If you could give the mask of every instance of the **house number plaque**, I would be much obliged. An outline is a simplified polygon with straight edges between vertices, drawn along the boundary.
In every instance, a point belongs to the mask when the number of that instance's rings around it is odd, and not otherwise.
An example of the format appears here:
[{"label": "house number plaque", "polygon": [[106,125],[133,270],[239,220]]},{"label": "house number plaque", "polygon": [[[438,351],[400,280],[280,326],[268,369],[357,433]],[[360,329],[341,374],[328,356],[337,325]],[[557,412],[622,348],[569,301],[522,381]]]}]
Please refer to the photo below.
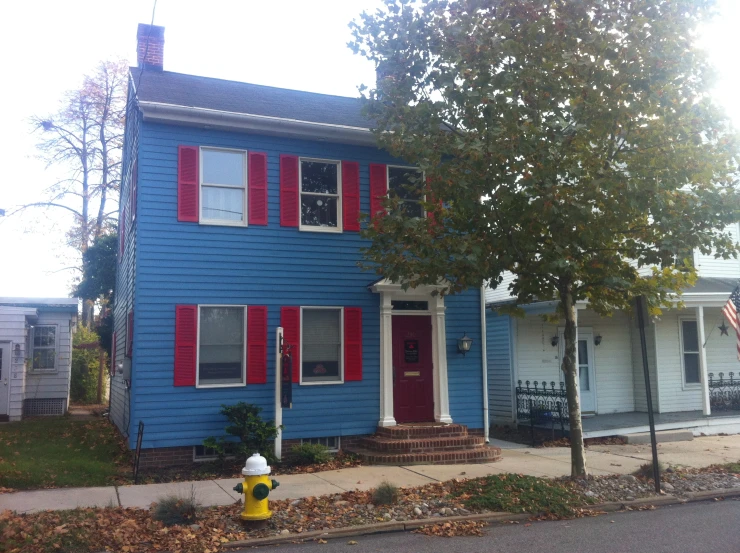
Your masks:
[{"label": "house number plaque", "polygon": [[418,340],[404,340],[404,359],[406,363],[419,363],[419,344]]}]

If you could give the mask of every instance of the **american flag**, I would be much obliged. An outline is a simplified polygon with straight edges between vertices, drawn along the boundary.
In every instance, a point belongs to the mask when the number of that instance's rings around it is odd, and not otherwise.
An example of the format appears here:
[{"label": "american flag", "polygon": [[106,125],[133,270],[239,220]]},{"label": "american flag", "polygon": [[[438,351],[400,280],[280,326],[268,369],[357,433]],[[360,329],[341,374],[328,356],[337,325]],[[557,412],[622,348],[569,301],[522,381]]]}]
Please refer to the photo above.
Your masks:
[{"label": "american flag", "polygon": [[740,325],[738,321],[740,310],[740,286],[737,286],[732,293],[722,310],[730,325],[735,329],[736,335],[736,344],[738,355],[738,360],[740,360]]}]

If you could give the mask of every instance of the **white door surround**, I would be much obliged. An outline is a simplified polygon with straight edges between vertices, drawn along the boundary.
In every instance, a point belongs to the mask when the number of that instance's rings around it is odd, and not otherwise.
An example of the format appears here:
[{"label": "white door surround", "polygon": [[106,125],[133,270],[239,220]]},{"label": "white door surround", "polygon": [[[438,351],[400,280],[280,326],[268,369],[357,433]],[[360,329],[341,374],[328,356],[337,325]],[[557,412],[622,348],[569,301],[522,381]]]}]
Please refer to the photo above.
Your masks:
[{"label": "white door surround", "polygon": [[[578,367],[579,377],[577,380],[579,401],[582,413],[593,414],[597,412],[597,405],[596,384],[594,351],[593,330],[588,327],[577,328],[576,366]],[[561,364],[564,356],[564,328],[560,327],[558,332],[559,336],[559,359]],[[584,347],[587,359],[582,359],[580,352]]]},{"label": "white door surround", "polygon": [[[432,331],[433,382],[434,396],[434,418],[437,423],[453,423],[450,415],[448,385],[444,296],[438,293],[431,294],[446,289],[445,285],[429,286],[421,286],[414,289],[403,290],[402,284],[393,283],[385,278],[368,287],[372,292],[380,294],[380,414],[378,426],[382,427],[395,426],[393,399],[393,383],[392,315],[431,315]],[[392,301],[426,301],[429,309],[422,311],[393,311]]]}]

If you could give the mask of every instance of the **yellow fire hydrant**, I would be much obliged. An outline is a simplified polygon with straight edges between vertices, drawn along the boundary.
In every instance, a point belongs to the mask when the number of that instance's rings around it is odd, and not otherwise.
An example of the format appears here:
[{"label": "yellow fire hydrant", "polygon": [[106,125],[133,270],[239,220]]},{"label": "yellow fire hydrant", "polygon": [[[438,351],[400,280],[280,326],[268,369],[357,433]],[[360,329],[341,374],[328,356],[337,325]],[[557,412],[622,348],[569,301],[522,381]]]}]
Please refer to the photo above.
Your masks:
[{"label": "yellow fire hydrant", "polygon": [[248,458],[242,471],[244,482],[236,485],[233,490],[245,495],[243,512],[240,519],[247,521],[259,521],[268,519],[273,515],[269,509],[267,497],[271,491],[278,487],[279,483],[266,477],[271,473],[271,467],[267,465],[266,459],[257,452]]}]

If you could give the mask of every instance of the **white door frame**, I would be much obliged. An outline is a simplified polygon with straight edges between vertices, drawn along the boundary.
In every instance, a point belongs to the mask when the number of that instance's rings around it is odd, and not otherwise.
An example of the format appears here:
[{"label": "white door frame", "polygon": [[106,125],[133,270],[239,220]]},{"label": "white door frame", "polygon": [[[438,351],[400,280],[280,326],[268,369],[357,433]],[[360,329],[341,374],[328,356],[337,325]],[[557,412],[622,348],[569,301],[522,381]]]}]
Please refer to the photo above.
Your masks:
[{"label": "white door frame", "polygon": [[[372,292],[380,294],[380,409],[378,427],[395,426],[393,388],[392,315],[431,315],[434,404],[434,413],[435,421],[441,423],[453,423],[450,415],[447,364],[445,314],[444,295],[431,293],[446,289],[445,285],[431,286],[421,286],[414,289],[403,290],[402,285],[383,279],[369,287]],[[427,301],[429,307],[427,311],[392,311],[392,300],[407,300]]]},{"label": "white door frame", "polygon": [[9,414],[11,374],[11,355],[12,343],[9,341],[0,341],[0,348],[2,348],[2,358],[0,362],[2,365],[2,373],[0,376],[0,392],[5,400],[5,412],[2,411],[2,407],[0,405],[0,415],[4,416]]},{"label": "white door frame", "polygon": [[[587,345],[589,357],[589,377],[590,389],[593,399],[593,411],[588,410],[588,413],[598,413],[598,398],[596,385],[595,364],[593,333],[592,327],[578,327],[576,337],[576,346],[575,357],[576,367],[579,367],[578,341],[584,339],[587,341]],[[559,342],[559,364],[562,365],[562,361],[564,357],[564,350],[565,344],[563,327],[558,327]],[[576,381],[579,400],[581,407],[581,412],[585,411],[583,407],[583,401],[581,396],[580,381],[577,377]],[[562,368],[560,370],[562,375]]]}]

